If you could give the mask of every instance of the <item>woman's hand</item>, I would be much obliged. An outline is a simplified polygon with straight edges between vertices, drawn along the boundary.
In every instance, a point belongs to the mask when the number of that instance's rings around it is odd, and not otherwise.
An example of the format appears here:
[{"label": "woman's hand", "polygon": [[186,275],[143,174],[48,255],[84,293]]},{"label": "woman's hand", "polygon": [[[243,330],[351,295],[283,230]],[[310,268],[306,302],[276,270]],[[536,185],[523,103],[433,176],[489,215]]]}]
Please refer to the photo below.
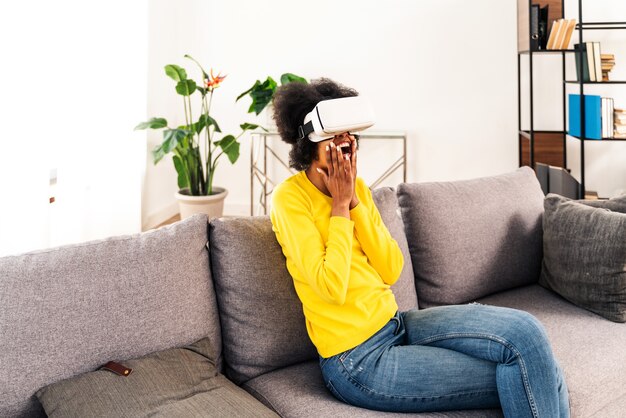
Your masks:
[{"label": "woman's hand", "polygon": [[332,142],[326,148],[327,172],[318,168],[320,174],[324,183],[333,199],[331,216],[343,216],[349,219],[349,212],[354,195],[355,183],[355,176],[352,169],[352,160],[354,160],[354,151],[357,146],[353,145],[352,159],[342,153],[340,148]]},{"label": "woman's hand", "polygon": [[349,209],[351,210],[359,204],[359,201],[356,195],[356,190],[355,183],[356,185],[357,167],[357,142],[355,137],[350,134],[345,134],[350,141],[351,149],[351,155],[350,159],[351,163],[351,169],[353,180],[354,191],[353,196],[350,203]]}]

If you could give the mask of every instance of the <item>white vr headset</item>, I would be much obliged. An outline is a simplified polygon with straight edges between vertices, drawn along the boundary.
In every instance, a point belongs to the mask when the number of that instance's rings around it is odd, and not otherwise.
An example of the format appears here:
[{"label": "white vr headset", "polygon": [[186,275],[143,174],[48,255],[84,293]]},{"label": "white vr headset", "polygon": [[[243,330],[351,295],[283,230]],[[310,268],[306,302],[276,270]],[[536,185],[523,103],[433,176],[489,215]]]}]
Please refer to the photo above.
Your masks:
[{"label": "white vr headset", "polygon": [[374,116],[373,111],[368,101],[364,97],[355,96],[349,97],[325,100],[318,103],[313,110],[305,116],[303,125],[299,126],[298,131],[300,140],[306,137],[313,142],[318,142],[333,138],[336,135],[347,132],[354,132],[361,131],[370,127],[374,124]]}]

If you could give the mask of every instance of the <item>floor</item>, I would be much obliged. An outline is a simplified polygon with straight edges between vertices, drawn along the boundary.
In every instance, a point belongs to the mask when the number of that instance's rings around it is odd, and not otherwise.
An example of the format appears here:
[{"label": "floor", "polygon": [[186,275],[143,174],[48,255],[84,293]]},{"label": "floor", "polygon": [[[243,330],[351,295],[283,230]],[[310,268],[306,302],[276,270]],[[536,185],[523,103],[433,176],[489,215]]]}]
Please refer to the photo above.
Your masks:
[{"label": "floor", "polygon": [[168,225],[181,220],[180,215],[181,214],[176,214],[176,215],[172,217],[160,224],[155,228],[158,228],[167,225]]}]

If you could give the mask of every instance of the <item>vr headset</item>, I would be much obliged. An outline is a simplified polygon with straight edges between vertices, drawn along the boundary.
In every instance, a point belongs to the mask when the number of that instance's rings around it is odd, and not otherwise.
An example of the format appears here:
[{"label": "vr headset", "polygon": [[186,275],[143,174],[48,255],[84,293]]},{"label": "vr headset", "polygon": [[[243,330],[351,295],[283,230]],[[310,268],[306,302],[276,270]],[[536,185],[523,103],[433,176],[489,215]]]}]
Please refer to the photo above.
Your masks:
[{"label": "vr headset", "polygon": [[346,132],[354,132],[361,131],[370,127],[374,124],[374,116],[373,111],[368,101],[362,97],[356,96],[354,97],[349,97],[325,100],[318,103],[313,110],[305,116],[303,125],[298,127],[299,139],[303,139],[308,136],[308,139],[313,142],[320,142],[332,138],[336,135]]}]

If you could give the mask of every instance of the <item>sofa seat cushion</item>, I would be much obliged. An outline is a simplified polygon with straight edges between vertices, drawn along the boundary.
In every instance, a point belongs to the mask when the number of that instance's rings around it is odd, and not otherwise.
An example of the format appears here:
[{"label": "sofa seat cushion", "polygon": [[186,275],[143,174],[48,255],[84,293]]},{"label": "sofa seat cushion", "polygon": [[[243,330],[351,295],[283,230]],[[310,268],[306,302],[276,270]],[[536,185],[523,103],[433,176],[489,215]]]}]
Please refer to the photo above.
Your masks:
[{"label": "sofa seat cushion", "polygon": [[192,343],[208,335],[218,351],[221,346],[220,330],[216,302],[209,271],[207,216],[197,215],[181,222],[141,234],[115,237],[15,256],[0,258],[0,417],[45,416],[34,395],[35,391],[51,383],[93,370],[111,359],[137,358],[149,353]]},{"label": "sofa seat cushion", "polygon": [[442,418],[462,417],[467,418],[489,418],[502,417],[501,411],[492,409],[487,410],[453,411],[434,413],[396,413],[375,411],[351,406],[336,399],[325,387],[317,361],[309,361],[265,374],[249,381],[242,386],[252,394],[252,395],[284,417],[295,418],[350,418],[405,417]]},{"label": "sofa seat cushion", "polygon": [[624,415],[610,414],[620,406],[626,406],[626,325],[608,321],[598,315],[577,307],[559,296],[555,293],[538,285],[532,285],[494,295],[478,300],[478,302],[491,305],[504,306],[524,310],[536,316],[544,325],[547,330],[555,356],[563,369],[569,390],[572,416],[579,417],[615,417]]},{"label": "sofa seat cushion", "polygon": [[398,187],[399,201],[411,255],[420,307],[429,307],[467,302],[489,294],[537,282],[540,274],[542,255],[542,237],[543,193],[534,172],[527,166],[513,172],[491,177],[450,182],[402,184]]},{"label": "sofa seat cushion", "polygon": [[278,416],[217,371],[214,354],[209,338],[203,338],[192,345],[160,351],[137,359],[125,360],[118,363],[132,370],[128,375],[118,375],[106,370],[96,370],[46,386],[38,391],[37,395],[49,418],[81,418],[88,417],[111,418],[163,416],[176,418],[214,416],[255,418],[260,417],[274,418]]}]

